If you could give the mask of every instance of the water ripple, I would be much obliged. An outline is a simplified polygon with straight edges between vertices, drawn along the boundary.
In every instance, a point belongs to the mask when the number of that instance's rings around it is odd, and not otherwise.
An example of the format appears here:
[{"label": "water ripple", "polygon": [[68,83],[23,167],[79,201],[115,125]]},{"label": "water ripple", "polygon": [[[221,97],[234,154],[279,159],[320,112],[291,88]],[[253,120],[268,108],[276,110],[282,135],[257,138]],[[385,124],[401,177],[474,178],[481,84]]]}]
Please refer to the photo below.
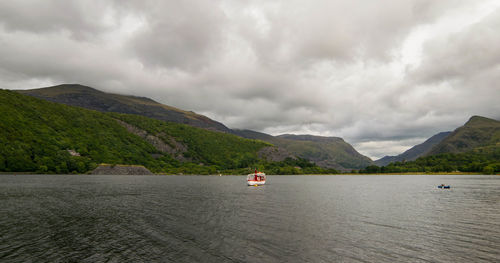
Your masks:
[{"label": "water ripple", "polygon": [[[490,176],[311,176],[269,177],[270,184],[262,187],[245,187],[244,177],[110,176],[58,176],[37,175],[15,176],[1,175],[0,183],[0,262],[340,262],[493,262],[500,257],[500,216],[498,206],[500,199],[500,177]],[[449,192],[435,187],[443,181],[454,186]]]}]

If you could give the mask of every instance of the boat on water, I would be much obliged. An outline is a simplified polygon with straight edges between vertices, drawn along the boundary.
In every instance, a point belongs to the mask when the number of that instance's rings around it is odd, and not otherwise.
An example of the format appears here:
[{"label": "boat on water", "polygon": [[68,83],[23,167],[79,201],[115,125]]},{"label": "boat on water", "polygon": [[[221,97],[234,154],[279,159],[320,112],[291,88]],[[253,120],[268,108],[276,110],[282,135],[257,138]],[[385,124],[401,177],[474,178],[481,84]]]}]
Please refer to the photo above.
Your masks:
[{"label": "boat on water", "polygon": [[444,189],[450,189],[450,185],[446,185],[442,184],[437,186],[439,187],[437,188]]},{"label": "boat on water", "polygon": [[247,185],[250,186],[255,186],[264,185],[266,181],[266,177],[265,173],[259,172],[256,169],[255,172],[247,175]]}]

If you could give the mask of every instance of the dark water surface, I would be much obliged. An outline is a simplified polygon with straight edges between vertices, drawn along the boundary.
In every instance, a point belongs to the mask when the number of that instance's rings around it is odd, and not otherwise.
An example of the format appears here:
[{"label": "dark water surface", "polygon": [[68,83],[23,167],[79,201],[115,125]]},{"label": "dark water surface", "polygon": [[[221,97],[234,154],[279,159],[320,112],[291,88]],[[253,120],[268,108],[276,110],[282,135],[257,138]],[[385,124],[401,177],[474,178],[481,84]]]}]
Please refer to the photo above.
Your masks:
[{"label": "dark water surface", "polygon": [[[268,176],[268,185],[258,187],[247,187],[243,176],[99,176],[75,175],[0,175],[0,262],[500,262],[500,176],[396,176]],[[441,190],[436,187],[440,183],[451,184],[452,190]]]}]

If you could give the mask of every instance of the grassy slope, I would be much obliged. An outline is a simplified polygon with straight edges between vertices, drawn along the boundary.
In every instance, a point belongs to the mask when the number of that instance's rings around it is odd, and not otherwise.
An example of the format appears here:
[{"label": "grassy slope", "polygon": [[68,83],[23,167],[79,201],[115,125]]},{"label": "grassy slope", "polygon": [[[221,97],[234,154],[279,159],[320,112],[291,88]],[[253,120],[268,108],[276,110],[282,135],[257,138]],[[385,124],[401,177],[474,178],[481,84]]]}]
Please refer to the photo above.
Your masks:
[{"label": "grassy slope", "polygon": [[451,134],[432,149],[427,155],[434,155],[444,153],[461,153],[469,151],[479,147],[494,146],[500,146],[500,121],[478,116],[474,116],[463,126],[458,128]]},{"label": "grassy slope", "polygon": [[283,141],[279,145],[303,158],[311,160],[320,166],[325,167],[333,167],[339,169],[356,169],[363,168],[372,163],[372,162],[369,158],[358,153],[350,144],[346,143],[343,139],[334,137],[309,136],[283,135],[277,137]]}]

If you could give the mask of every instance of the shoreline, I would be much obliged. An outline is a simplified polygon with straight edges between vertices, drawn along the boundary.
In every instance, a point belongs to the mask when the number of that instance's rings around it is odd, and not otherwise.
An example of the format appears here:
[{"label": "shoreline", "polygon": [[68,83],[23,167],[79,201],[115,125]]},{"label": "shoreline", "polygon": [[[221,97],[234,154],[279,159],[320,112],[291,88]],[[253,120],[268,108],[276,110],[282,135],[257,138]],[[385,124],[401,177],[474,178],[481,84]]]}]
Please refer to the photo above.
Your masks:
[{"label": "shoreline", "polygon": [[[59,175],[70,175],[93,176],[105,175],[124,176],[212,176],[216,177],[229,176],[245,176],[247,175],[229,174],[173,174],[154,173],[150,174],[93,174],[89,173],[81,174],[44,174],[21,172],[0,172],[0,176],[3,175]],[[431,175],[429,176],[438,175],[495,175],[500,176],[500,174],[488,174],[476,173],[454,172],[448,173],[374,173],[370,174],[356,173],[327,174],[298,174],[282,175],[278,175],[268,174],[268,176],[344,176],[358,176],[367,175],[371,176],[386,175]]]}]

